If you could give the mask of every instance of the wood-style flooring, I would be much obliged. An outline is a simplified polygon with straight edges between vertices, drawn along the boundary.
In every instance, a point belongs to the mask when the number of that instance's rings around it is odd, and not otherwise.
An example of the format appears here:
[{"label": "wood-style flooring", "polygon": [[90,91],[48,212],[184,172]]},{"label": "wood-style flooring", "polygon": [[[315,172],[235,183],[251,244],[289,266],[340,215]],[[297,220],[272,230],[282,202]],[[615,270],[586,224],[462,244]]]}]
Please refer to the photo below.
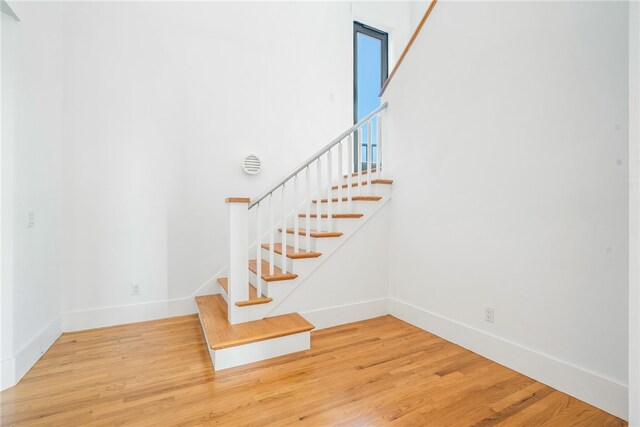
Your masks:
[{"label": "wood-style flooring", "polygon": [[625,422],[609,414],[390,316],[312,332],[312,350],[214,373],[197,316],[184,317],[64,334],[17,385],[1,393],[1,425],[46,426],[128,425],[137,426],[191,426],[200,425],[263,426],[267,425],[346,426],[382,425],[421,426],[624,426]]}]

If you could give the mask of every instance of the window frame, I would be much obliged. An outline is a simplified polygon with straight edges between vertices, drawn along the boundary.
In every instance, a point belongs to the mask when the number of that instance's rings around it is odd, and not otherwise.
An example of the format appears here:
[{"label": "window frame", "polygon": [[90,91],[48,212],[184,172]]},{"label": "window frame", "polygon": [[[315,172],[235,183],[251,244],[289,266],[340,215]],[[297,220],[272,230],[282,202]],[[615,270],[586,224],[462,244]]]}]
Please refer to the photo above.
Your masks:
[{"label": "window frame", "polygon": [[[367,25],[358,21],[354,21],[353,24],[353,124],[357,123],[358,97],[357,77],[358,75],[358,41],[357,43],[358,32],[381,41],[381,75],[380,89],[388,77],[389,67],[389,34],[383,31]],[[353,163],[354,171],[357,170],[357,163],[358,159],[357,152],[357,145],[354,143],[354,165]],[[358,135],[359,131],[357,129],[354,136]]]}]

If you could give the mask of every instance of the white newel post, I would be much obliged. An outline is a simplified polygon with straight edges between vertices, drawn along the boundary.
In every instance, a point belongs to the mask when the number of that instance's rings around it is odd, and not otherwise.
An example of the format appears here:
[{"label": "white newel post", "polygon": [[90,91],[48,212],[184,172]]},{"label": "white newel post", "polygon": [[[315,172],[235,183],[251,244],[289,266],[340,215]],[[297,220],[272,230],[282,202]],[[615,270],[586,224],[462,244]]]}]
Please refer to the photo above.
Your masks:
[{"label": "white newel post", "polygon": [[[235,303],[239,301],[245,301],[249,299],[248,248],[248,205],[250,202],[250,198],[227,198],[226,201],[229,207],[229,260],[228,283],[228,319],[229,323],[234,324],[245,322],[250,320],[248,310],[242,311]],[[262,261],[258,258],[257,262]]]}]

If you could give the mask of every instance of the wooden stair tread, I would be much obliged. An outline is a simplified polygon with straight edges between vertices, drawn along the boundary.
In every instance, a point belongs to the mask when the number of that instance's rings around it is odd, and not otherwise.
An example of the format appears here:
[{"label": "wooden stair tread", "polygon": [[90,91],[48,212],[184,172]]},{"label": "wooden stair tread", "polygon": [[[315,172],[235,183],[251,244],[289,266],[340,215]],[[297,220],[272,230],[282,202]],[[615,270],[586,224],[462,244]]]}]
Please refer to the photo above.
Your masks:
[{"label": "wooden stair tread", "polygon": [[241,301],[236,302],[235,305],[239,307],[251,306],[256,305],[265,304],[273,301],[273,299],[268,297],[262,297],[260,298],[250,298],[249,300]]},{"label": "wooden stair tread", "polygon": [[[378,201],[382,199],[382,197],[380,196],[353,196],[351,197],[352,201]],[[320,203],[327,203],[328,199],[326,198],[322,198]],[[338,198],[337,197],[333,197],[331,202],[338,202]],[[342,198],[343,203],[344,202],[348,202],[348,198],[346,196]],[[317,199],[315,199],[311,201],[314,203],[317,203]]]},{"label": "wooden stair tread", "polygon": [[[332,216],[333,219],[347,219],[351,218],[353,219],[360,218],[365,214],[357,213],[333,213]],[[306,218],[306,213],[301,213],[300,212],[299,217]],[[328,218],[328,214],[321,214],[321,218]],[[311,214],[310,217],[313,218],[317,218],[317,214]]]},{"label": "wooden stair tread", "polygon": [[[282,273],[281,268],[276,265],[274,267],[274,276],[269,275],[270,268],[269,261],[261,260],[261,270],[262,279],[268,282],[275,281],[288,280],[292,280],[298,277],[298,275],[293,273]],[[249,260],[249,268],[251,272],[256,273],[257,271],[257,263],[255,259],[253,260]]]},{"label": "wooden stair tread", "polygon": [[[235,303],[235,305],[241,307],[269,303],[274,299],[264,296],[258,297],[256,288],[249,282],[249,299],[244,301],[239,301]],[[222,277],[217,279],[218,282],[222,287],[227,294],[229,294],[228,287],[228,277]]]},{"label": "wooden stair tread", "polygon": [[[287,245],[287,257],[293,259],[315,258],[321,256],[321,253],[317,252],[308,252],[300,247],[296,253],[294,246]],[[274,243],[274,252],[282,256],[282,243]],[[261,247],[268,250],[270,249],[270,245],[267,243],[262,243]]]},{"label": "wooden stair tread", "polygon": [[[382,184],[389,185],[393,184],[393,180],[387,179],[372,179],[371,182],[373,184]],[[364,186],[368,185],[368,181],[364,181],[360,183],[356,182],[355,182],[350,185],[353,187],[358,187],[359,185]],[[331,187],[333,190],[337,190],[339,186],[335,185]],[[348,184],[346,183],[342,185],[342,188],[347,188]]]},{"label": "wooden stair tread", "polygon": [[265,318],[259,320],[232,325],[228,323],[227,312],[227,303],[221,295],[209,295],[196,297],[201,322],[211,350],[217,350],[285,336],[310,331],[315,327],[297,313]]},{"label": "wooden stair tread", "polygon": [[[341,232],[333,232],[319,231],[311,230],[310,236],[316,238],[326,238],[339,237],[344,234]],[[299,228],[298,235],[302,236],[306,236],[306,229]],[[294,234],[295,232],[294,228],[288,228],[287,231],[288,234]],[[277,229],[282,233],[282,228]]]}]

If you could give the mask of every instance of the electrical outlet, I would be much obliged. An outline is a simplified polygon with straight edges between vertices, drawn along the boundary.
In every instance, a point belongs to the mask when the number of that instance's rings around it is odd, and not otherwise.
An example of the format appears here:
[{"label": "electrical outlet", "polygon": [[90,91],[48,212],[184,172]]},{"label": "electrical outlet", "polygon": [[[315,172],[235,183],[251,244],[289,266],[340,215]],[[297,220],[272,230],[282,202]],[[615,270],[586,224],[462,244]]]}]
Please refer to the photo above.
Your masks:
[{"label": "electrical outlet", "polygon": [[140,285],[139,283],[136,283],[132,284],[131,292],[133,296],[139,296],[140,294]]},{"label": "electrical outlet", "polygon": [[35,212],[31,211],[27,213],[27,228],[31,228],[35,227]]},{"label": "electrical outlet", "polygon": [[490,323],[494,323],[494,308],[490,307],[485,307],[484,310],[484,319],[485,321]]}]

